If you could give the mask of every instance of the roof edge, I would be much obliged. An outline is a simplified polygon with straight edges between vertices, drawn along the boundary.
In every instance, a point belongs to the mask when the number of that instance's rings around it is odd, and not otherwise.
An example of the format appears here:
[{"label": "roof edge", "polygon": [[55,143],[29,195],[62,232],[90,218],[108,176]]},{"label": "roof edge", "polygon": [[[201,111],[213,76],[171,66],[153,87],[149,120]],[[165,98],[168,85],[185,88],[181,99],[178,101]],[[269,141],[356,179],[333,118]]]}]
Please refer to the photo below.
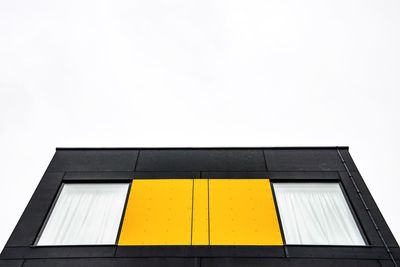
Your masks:
[{"label": "roof edge", "polygon": [[302,149],[306,150],[311,149],[342,149],[349,150],[349,146],[289,146],[287,147],[56,147],[56,151],[63,150],[211,150],[218,150],[222,149],[229,150],[241,150],[262,149],[266,149],[264,150],[273,149],[285,150],[294,149]]}]

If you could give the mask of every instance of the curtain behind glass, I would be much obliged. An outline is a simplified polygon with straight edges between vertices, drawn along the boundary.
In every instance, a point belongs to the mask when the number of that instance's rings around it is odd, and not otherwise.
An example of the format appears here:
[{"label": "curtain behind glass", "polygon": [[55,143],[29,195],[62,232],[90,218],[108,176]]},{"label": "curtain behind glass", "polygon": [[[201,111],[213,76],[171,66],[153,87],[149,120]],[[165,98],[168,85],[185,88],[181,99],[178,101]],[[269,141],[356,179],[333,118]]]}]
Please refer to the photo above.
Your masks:
[{"label": "curtain behind glass", "polygon": [[37,245],[78,245],[101,244],[115,244],[117,234],[129,184],[113,184],[109,183],[101,184],[64,184],[55,206],[48,221]]},{"label": "curtain behind glass", "polygon": [[287,244],[305,244],[328,245],[366,245],[361,235],[345,199],[339,184],[335,183],[275,183],[274,187],[282,224]]}]

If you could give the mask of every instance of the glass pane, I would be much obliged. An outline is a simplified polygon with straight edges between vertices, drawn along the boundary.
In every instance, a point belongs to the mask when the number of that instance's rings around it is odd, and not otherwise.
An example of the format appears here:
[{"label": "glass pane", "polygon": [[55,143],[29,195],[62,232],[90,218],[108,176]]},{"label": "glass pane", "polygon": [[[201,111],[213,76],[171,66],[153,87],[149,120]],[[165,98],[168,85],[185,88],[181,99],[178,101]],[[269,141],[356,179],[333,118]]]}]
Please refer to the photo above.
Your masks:
[{"label": "glass pane", "polygon": [[365,244],[354,218],[348,206],[341,189],[339,183],[275,183],[274,187],[285,238],[287,244],[307,244],[330,245],[365,245]]},{"label": "glass pane", "polygon": [[41,235],[37,245],[74,245],[115,244],[128,188],[130,184],[113,184],[109,183],[101,184],[64,184],[61,192],[45,227]]}]

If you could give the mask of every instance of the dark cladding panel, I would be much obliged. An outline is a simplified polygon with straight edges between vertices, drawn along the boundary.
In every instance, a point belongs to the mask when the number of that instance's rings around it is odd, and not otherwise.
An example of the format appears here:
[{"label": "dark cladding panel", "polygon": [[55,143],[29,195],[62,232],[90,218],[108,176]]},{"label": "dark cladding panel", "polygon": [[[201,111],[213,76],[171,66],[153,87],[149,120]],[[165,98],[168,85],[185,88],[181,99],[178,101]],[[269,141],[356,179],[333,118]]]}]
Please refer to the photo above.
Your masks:
[{"label": "dark cladding panel", "polygon": [[109,171],[103,172],[100,171],[96,172],[66,172],[63,181],[95,181],[93,182],[100,181],[98,182],[107,181],[129,181],[133,179],[133,172],[131,171]]},{"label": "dark cladding panel", "polygon": [[270,171],[337,171],[344,170],[344,166],[341,162],[336,149],[319,149],[272,149],[264,150],[268,169]]},{"label": "dark cladding panel", "polygon": [[375,221],[380,229],[383,236],[388,246],[392,246],[397,247],[399,246],[391,231],[384,218],[372,196],[367,186],[361,176],[358,172],[352,172],[360,191],[362,192],[363,196],[364,199],[373,216]]},{"label": "dark cladding panel", "polygon": [[213,171],[215,172],[202,172],[202,178],[225,178],[229,179],[236,178],[244,178],[249,179],[253,178],[256,179],[265,178],[269,178],[269,174],[267,171],[251,172],[252,171],[242,172],[239,171],[235,172],[217,172]]},{"label": "dark cladding panel", "polygon": [[283,246],[211,246],[203,245],[205,246],[118,246],[115,256],[123,258],[128,257],[235,257],[239,255],[242,257],[260,257],[283,258],[285,255]]},{"label": "dark cladding panel", "polygon": [[[362,225],[369,240],[372,245],[378,245],[382,246],[383,244],[376,230],[374,225],[367,212],[350,178],[346,172],[340,172],[343,184],[349,198],[358,216],[360,224]],[[374,220],[378,226],[388,246],[399,247],[394,237],[371,194],[370,193],[364,181],[361,176],[358,172],[353,171],[351,173],[354,178],[358,188],[360,191],[366,204],[371,212],[373,216]]]},{"label": "dark cladding panel", "polygon": [[112,267],[116,266],[112,258],[98,258],[94,259],[30,259],[25,261],[24,266],[27,267]]},{"label": "dark cladding panel", "polygon": [[[204,267],[258,267],[260,266],[287,267],[291,266],[288,260],[284,259],[252,258],[201,258],[201,266]],[[297,265],[292,265],[295,266]],[[301,266],[303,265],[298,265]]]},{"label": "dark cladding panel", "polygon": [[164,258],[160,257],[162,258],[133,258],[119,259],[115,260],[115,267],[130,267],[134,266],[147,267],[197,267],[197,261],[199,261],[195,258]]},{"label": "dark cladding panel", "polygon": [[347,166],[350,171],[357,171],[357,168],[353,159],[351,155],[350,154],[349,149],[345,148],[339,148],[340,152],[343,158],[346,163]]},{"label": "dark cladding panel", "polygon": [[203,258],[201,264],[202,267],[258,267],[262,266],[281,267],[348,267],[381,267],[378,261],[374,260],[353,260],[331,259],[281,259],[253,258]]},{"label": "dark cladding panel", "polygon": [[269,174],[268,178],[269,178],[276,181],[282,181],[289,180],[294,181],[303,182],[305,181],[310,182],[314,180],[335,181],[340,181],[340,177],[337,171],[287,171],[285,172],[269,172]]},{"label": "dark cladding panel", "polygon": [[58,258],[80,258],[113,257],[115,253],[116,247],[114,246],[55,246],[53,247],[49,246],[44,247],[5,247],[1,255],[1,258],[8,259],[19,259],[30,258],[35,259]]},{"label": "dark cladding panel", "polygon": [[27,246],[32,245],[43,223],[56,195],[62,180],[64,173],[60,172],[50,173],[52,172],[46,172],[43,177],[26,208],[6,245],[7,247],[12,246]]},{"label": "dark cladding panel", "polygon": [[72,267],[70,266],[79,267],[129,267],[133,266],[142,267],[196,267],[197,259],[183,258],[127,258],[123,259],[101,258],[94,259],[49,259],[43,260],[28,260],[24,263],[24,267]]},{"label": "dark cladding panel", "polygon": [[57,150],[54,158],[50,164],[49,171],[133,171],[134,169],[138,154],[138,150],[115,150],[111,149],[101,150],[62,150]]},{"label": "dark cladding panel", "polygon": [[286,247],[287,257],[292,258],[329,258],[352,259],[390,259],[384,247],[372,247],[332,246],[311,246],[291,245]]},{"label": "dark cladding panel", "polygon": [[[381,267],[393,267],[395,266],[392,260],[382,260],[380,261]],[[398,260],[396,260],[397,265],[400,266],[400,259]]]},{"label": "dark cladding panel", "polygon": [[135,180],[136,179],[172,179],[170,178],[177,179],[187,179],[200,178],[201,174],[201,172],[190,172],[180,171],[182,172],[176,171],[177,172],[172,171],[156,172],[148,171],[144,171],[146,172],[134,172],[133,176]]},{"label": "dark cladding panel", "polygon": [[398,247],[394,248],[391,248],[392,254],[393,255],[395,259],[400,260],[400,248]]},{"label": "dark cladding panel", "polygon": [[190,149],[168,149],[166,150],[141,150],[138,162],[137,171],[265,171],[266,169],[262,150],[252,149],[254,150],[244,149],[206,149],[202,150]]},{"label": "dark cladding panel", "polygon": [[22,267],[23,263],[23,260],[0,260],[0,267]]}]

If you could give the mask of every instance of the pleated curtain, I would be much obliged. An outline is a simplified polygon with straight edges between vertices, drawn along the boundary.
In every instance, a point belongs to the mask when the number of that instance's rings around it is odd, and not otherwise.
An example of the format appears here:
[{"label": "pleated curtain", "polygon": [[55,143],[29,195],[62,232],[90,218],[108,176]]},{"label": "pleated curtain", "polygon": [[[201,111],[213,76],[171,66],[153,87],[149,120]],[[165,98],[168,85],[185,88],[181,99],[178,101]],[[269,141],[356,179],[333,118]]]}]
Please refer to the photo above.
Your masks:
[{"label": "pleated curtain", "polygon": [[110,244],[115,244],[129,184],[123,183],[118,184],[106,183],[101,184],[93,183],[91,184],[64,184],[61,192],[37,244],[38,245],[87,245]]},{"label": "pleated curtain", "polygon": [[332,245],[366,245],[341,189],[339,183],[274,183],[274,188],[286,242],[288,244]]}]

